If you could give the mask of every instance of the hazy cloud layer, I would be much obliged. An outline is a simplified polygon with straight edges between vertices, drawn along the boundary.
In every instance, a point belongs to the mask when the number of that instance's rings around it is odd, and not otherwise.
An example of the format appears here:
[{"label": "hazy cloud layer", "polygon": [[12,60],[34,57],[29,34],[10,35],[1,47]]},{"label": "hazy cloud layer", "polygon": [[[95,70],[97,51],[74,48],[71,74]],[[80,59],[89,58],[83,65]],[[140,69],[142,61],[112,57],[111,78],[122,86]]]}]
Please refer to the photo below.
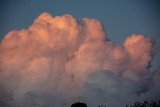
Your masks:
[{"label": "hazy cloud layer", "polygon": [[100,104],[105,104],[111,107],[124,107],[124,105],[138,100],[155,100],[160,99],[160,70],[158,69],[153,72],[149,70],[150,63],[153,59],[155,49],[154,47],[155,43],[153,39],[138,34],[134,34],[127,37],[123,44],[114,43],[108,39],[107,35],[101,23],[96,19],[85,18],[78,20],[71,15],[66,14],[61,16],[53,16],[46,12],[43,13],[35,19],[33,24],[27,28],[19,30],[15,30],[8,33],[3,39],[0,44],[0,103],[2,106],[13,107],[68,107],[73,103],[77,101],[84,101],[91,107],[95,107]]}]

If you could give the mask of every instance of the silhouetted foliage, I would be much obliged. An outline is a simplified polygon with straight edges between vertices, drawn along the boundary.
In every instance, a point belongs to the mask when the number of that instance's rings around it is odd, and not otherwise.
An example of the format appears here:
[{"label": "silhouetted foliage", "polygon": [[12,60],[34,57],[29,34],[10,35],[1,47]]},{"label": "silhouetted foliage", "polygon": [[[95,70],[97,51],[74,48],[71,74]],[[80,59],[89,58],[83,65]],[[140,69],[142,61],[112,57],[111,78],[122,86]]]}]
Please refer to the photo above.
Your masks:
[{"label": "silhouetted foliage", "polygon": [[[156,101],[158,102],[151,100],[149,103],[148,101],[140,102],[138,101],[133,104],[126,105],[126,107],[160,107],[160,101]],[[86,107],[88,106],[84,103],[79,102],[72,104],[71,107]],[[109,107],[105,105],[106,104],[102,104],[97,107]]]},{"label": "silhouetted foliage", "polygon": [[86,107],[88,106],[84,103],[79,102],[72,104],[71,107]]},{"label": "silhouetted foliage", "polygon": [[138,102],[136,102],[132,105],[133,104],[129,105],[126,105],[126,107],[160,107],[160,101],[158,102],[151,100],[151,102],[146,101],[142,102],[136,101]]},{"label": "silhouetted foliage", "polygon": [[106,105],[102,104],[102,105],[97,106],[99,107],[108,107]]}]

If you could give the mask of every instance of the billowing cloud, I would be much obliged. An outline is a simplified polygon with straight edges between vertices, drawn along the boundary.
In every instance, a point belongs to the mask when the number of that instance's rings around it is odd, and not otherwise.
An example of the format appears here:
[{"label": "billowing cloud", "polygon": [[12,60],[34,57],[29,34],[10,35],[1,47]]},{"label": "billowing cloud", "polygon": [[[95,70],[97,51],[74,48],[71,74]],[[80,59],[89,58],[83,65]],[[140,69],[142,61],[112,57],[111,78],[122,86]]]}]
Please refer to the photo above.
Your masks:
[{"label": "billowing cloud", "polygon": [[[33,24],[27,28],[19,30],[15,30],[8,33],[3,39],[0,44],[0,101],[1,105],[9,107],[58,107],[68,107],[76,101],[85,101],[90,107],[94,107],[100,104],[105,104],[111,107],[119,106],[124,107],[125,104],[133,102],[137,100],[153,99],[155,100],[159,98],[154,96],[159,95],[160,88],[159,82],[160,78],[159,71],[155,72],[150,72],[149,65],[153,58],[155,48],[154,47],[155,43],[153,39],[138,34],[134,34],[127,37],[123,44],[118,44],[108,40],[107,34],[104,29],[102,24],[96,19],[82,18],[84,19],[79,20],[72,16],[67,14],[60,16],[53,16],[48,13],[44,12],[34,20]],[[149,85],[153,85],[152,89]]]}]

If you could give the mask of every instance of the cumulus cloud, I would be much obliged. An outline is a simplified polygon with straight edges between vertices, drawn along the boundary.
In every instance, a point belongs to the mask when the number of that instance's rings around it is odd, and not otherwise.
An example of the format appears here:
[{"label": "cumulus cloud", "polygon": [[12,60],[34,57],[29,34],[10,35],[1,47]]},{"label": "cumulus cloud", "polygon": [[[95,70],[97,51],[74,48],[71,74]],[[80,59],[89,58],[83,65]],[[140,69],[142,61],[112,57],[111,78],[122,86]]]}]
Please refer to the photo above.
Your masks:
[{"label": "cumulus cloud", "polygon": [[[46,12],[44,12],[35,19],[32,25],[24,29],[11,31],[6,35],[0,43],[0,104],[9,107],[54,107],[68,107],[76,101],[85,101],[90,107],[94,107],[100,104],[105,104],[111,107],[119,106],[122,107],[126,104],[138,100],[153,99],[157,101],[160,89],[158,82],[160,79],[159,71],[151,73],[149,67],[150,63],[153,59],[154,52],[155,48],[154,47],[155,43],[153,39],[138,34],[134,34],[127,37],[123,44],[118,44],[108,40],[107,34],[104,29],[102,24],[96,19],[84,18],[80,20],[76,19],[74,16],[67,14],[60,16],[53,16]],[[152,88],[148,87],[152,85],[154,86]]]}]

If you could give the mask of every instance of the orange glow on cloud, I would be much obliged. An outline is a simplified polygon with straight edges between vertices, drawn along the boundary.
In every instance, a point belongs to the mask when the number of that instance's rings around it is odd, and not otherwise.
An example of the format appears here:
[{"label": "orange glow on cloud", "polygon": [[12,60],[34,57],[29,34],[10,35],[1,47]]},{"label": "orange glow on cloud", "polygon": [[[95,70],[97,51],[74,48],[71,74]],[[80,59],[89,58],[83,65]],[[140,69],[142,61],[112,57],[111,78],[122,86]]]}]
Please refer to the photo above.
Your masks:
[{"label": "orange glow on cloud", "polygon": [[[108,95],[113,92],[118,93],[117,88],[124,85],[119,86],[118,82],[126,80],[132,81],[131,84],[136,83],[139,85],[143,79],[143,76],[149,72],[147,67],[153,57],[154,49],[154,41],[150,38],[146,37],[142,35],[134,34],[126,38],[123,45],[114,43],[110,41],[106,41],[107,35],[101,23],[97,19],[93,19],[85,18],[78,20],[71,15],[66,14],[61,16],[53,16],[46,12],[43,13],[35,19],[33,24],[27,28],[20,30],[15,30],[10,32],[5,36],[1,42],[0,47],[0,86],[2,86],[12,93],[13,100],[11,102],[16,104],[20,106],[26,105],[30,105],[29,100],[27,103],[25,99],[31,95],[32,100],[36,103],[40,105],[46,105],[52,102],[47,99],[52,99],[60,103],[54,103],[55,105],[67,103],[68,104],[76,99],[81,98],[76,96],[83,96],[85,92],[84,90],[89,88],[84,88],[86,83],[91,84],[99,84],[91,88],[92,90],[95,87],[100,87],[102,91],[104,89]],[[102,73],[103,70],[106,74],[110,72],[114,77],[110,79],[111,76],[107,76],[102,82],[101,78],[96,81],[90,81],[89,77],[97,73]],[[129,86],[123,89],[123,91],[128,92],[124,97],[129,96],[129,93],[137,92],[130,88],[133,85],[129,85]],[[98,83],[100,80],[100,84]],[[86,97],[86,99],[90,97]],[[106,81],[104,80],[109,79]]]}]

